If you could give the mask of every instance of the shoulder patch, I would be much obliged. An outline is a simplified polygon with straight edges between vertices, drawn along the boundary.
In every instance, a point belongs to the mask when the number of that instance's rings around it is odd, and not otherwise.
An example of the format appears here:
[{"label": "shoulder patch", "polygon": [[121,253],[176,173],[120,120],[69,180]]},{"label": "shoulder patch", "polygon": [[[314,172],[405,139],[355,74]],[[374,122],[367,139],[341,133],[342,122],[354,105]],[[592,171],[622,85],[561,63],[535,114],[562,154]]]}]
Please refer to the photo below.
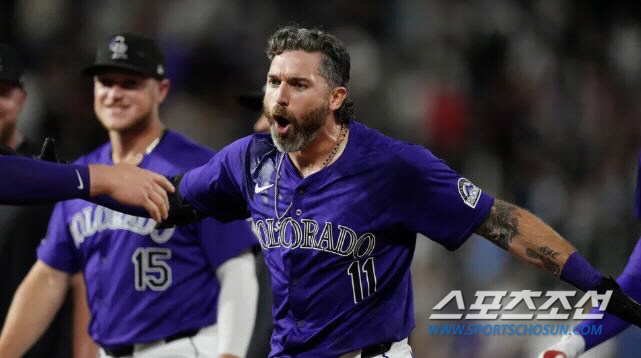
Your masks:
[{"label": "shoulder patch", "polygon": [[481,195],[481,189],[465,178],[461,177],[458,181],[458,191],[465,204],[472,208],[475,208],[478,202]]}]

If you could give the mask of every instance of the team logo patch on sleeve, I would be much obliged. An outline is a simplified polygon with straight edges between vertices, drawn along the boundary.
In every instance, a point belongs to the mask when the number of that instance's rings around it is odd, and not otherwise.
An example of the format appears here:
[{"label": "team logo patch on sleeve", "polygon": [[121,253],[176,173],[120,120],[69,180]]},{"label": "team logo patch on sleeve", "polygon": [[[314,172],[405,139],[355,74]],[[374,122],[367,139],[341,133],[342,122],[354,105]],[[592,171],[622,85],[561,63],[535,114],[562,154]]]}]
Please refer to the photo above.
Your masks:
[{"label": "team logo patch on sleeve", "polygon": [[481,189],[473,184],[468,179],[464,178],[459,178],[458,183],[458,189],[459,193],[465,204],[472,208],[475,208],[478,202],[481,195]]}]

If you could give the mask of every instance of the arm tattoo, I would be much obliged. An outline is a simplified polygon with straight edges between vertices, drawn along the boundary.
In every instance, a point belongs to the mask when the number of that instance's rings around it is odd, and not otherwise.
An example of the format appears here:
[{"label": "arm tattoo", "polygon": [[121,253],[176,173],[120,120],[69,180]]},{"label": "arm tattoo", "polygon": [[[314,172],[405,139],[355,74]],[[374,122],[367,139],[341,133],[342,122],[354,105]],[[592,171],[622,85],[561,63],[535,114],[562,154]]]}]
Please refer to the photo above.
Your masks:
[{"label": "arm tattoo", "polygon": [[547,246],[543,246],[538,249],[538,251],[528,248],[526,249],[526,253],[528,257],[540,260],[543,264],[545,270],[551,273],[555,276],[559,275],[561,270],[560,265],[553,260],[561,253],[555,251]]},{"label": "arm tattoo", "polygon": [[518,227],[518,218],[515,213],[517,207],[504,201],[496,199],[490,213],[485,222],[477,229],[476,233],[486,238],[502,248],[507,250],[513,238],[514,237],[519,234]]}]

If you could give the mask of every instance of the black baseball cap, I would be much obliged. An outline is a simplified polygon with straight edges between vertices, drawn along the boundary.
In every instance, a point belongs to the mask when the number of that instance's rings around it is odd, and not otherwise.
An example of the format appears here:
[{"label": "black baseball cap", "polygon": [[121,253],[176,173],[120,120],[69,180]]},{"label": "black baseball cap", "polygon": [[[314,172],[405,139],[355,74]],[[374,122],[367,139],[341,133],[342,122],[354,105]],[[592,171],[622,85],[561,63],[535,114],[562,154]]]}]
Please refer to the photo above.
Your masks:
[{"label": "black baseball cap", "polygon": [[165,67],[164,58],[160,50],[153,40],[139,35],[128,33],[111,35],[106,42],[98,47],[94,64],[83,69],[82,74],[91,76],[109,69],[122,69],[134,72],[146,76],[161,79],[165,79]]},{"label": "black baseball cap", "polygon": [[0,44],[0,81],[17,86],[22,86],[21,79],[24,69],[23,65],[16,51],[12,46],[5,44]]}]

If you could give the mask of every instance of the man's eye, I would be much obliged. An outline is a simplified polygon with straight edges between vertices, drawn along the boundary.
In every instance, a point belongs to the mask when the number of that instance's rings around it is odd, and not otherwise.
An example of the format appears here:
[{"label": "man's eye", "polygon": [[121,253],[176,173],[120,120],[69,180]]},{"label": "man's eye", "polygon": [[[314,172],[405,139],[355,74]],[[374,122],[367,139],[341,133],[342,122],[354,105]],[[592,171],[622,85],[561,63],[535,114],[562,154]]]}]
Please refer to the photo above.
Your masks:
[{"label": "man's eye", "polygon": [[269,85],[274,86],[278,86],[280,83],[280,81],[276,79],[269,79],[268,82]]}]

